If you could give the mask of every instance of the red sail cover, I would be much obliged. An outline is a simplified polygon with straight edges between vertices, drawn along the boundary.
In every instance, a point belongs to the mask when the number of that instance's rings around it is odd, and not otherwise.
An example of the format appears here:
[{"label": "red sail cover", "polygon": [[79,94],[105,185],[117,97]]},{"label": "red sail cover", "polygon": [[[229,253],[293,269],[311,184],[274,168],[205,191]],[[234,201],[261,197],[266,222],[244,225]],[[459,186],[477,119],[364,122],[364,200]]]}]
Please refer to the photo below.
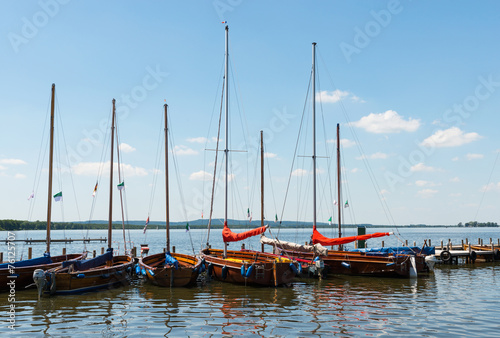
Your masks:
[{"label": "red sail cover", "polygon": [[370,234],[355,236],[336,238],[327,238],[317,231],[315,225],[313,228],[313,234],[312,238],[313,244],[320,244],[324,246],[328,246],[339,245],[349,243],[358,240],[364,240],[372,238],[381,237],[391,235],[387,232],[378,232]]},{"label": "red sail cover", "polygon": [[226,223],[225,221],[224,226],[222,233],[224,243],[225,242],[231,242],[240,241],[253,236],[261,234],[265,232],[267,228],[267,226],[263,226],[241,233],[233,233],[227,225],[227,221]]}]

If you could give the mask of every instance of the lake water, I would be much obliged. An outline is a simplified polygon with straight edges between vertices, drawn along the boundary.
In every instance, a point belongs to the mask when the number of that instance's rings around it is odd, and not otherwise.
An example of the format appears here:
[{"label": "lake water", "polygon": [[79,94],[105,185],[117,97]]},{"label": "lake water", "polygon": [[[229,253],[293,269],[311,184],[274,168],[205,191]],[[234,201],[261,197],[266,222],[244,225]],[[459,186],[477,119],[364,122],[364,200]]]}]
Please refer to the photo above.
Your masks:
[{"label": "lake water", "polygon": [[[500,296],[500,264],[484,263],[464,266],[438,266],[433,274],[416,280],[336,276],[323,280],[299,280],[289,287],[269,288],[249,287],[213,282],[190,288],[159,288],[137,280],[130,286],[86,294],[37,299],[36,290],[16,291],[15,330],[8,329],[8,294],[0,294],[1,336],[71,336],[138,337],[157,336],[180,337],[271,337],[390,336],[437,337],[464,336],[487,337],[498,336],[500,328],[498,300]],[[399,228],[398,236],[421,245],[424,239],[431,239],[433,244],[449,240],[456,244],[466,238],[475,243],[480,237],[487,243],[491,237],[496,242],[500,235],[500,228],[465,229],[461,228]],[[183,230],[173,230],[170,238],[177,252],[192,253],[192,242],[196,253],[206,240],[205,231],[193,230],[187,233]],[[161,230],[148,230],[145,238],[141,230],[133,230],[128,235],[135,246],[148,242],[152,254],[161,251],[164,245],[165,233]],[[106,237],[106,231],[98,230],[87,232],[74,230],[70,231],[53,231],[52,238]],[[281,229],[280,238],[302,242],[310,235],[310,229]],[[368,240],[369,247],[379,246],[384,239],[386,245],[396,245],[399,240],[392,236]],[[44,231],[16,232],[16,238],[44,238]],[[210,242],[213,247],[222,247],[221,230],[212,231]],[[79,252],[84,248],[82,243],[66,244],[68,252]],[[257,238],[246,242],[247,248],[260,249]],[[33,244],[34,255],[41,254],[45,248],[44,244]],[[103,243],[86,244],[86,249],[100,251]],[[62,252],[63,244],[54,244],[52,255]],[[21,250],[27,251],[27,245],[18,243],[16,248],[19,255]],[[113,235],[118,241],[122,232],[114,230]],[[6,239],[7,232],[0,232],[0,240]],[[6,245],[2,242],[0,250],[6,252]],[[236,249],[240,245],[232,244],[230,248]],[[321,231],[326,235],[330,235],[326,229]],[[370,229],[371,232],[385,229]]]}]

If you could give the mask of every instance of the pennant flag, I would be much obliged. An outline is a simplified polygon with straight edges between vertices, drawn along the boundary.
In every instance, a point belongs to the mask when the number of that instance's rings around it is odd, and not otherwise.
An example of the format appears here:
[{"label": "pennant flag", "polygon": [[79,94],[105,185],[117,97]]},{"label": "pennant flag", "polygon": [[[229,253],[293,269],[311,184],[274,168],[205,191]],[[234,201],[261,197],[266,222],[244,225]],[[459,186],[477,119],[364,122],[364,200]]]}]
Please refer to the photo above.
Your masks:
[{"label": "pennant flag", "polygon": [[349,206],[348,200],[347,199],[344,206],[344,208],[350,207]]},{"label": "pennant flag", "polygon": [[248,207],[247,212],[247,218],[250,218],[250,211]]},{"label": "pennant flag", "polygon": [[149,215],[146,221],[145,226],[143,230],[143,234],[146,232],[148,224],[149,224]]},{"label": "pennant flag", "polygon": [[92,194],[93,197],[95,197],[98,185],[98,182],[96,182],[96,184]]},{"label": "pennant flag", "polygon": [[279,222],[278,221],[278,217],[276,213],[275,218],[275,223]]},{"label": "pennant flag", "polygon": [[62,192],[60,192],[58,193],[53,196],[56,202],[61,201],[62,199]]},{"label": "pennant flag", "polygon": [[252,222],[252,218],[253,214],[250,214],[249,222]]},{"label": "pennant flag", "polygon": [[124,189],[125,185],[124,187],[124,182],[121,182],[121,183],[117,185],[118,190],[120,190],[120,191]]},{"label": "pennant flag", "polygon": [[227,24],[227,21],[222,21],[222,24]]},{"label": "pennant flag", "polygon": [[203,210],[201,213],[201,217],[203,220]]},{"label": "pennant flag", "polygon": [[338,203],[335,199],[333,202],[333,205],[338,205]]},{"label": "pennant flag", "polygon": [[328,220],[330,226],[332,223],[332,218],[331,216]]},{"label": "pennant flag", "polygon": [[189,232],[190,231],[190,227],[188,222],[186,225],[186,232]]},{"label": "pennant flag", "polygon": [[32,192],[28,198],[28,200],[32,200],[30,199],[34,198],[34,192]]}]

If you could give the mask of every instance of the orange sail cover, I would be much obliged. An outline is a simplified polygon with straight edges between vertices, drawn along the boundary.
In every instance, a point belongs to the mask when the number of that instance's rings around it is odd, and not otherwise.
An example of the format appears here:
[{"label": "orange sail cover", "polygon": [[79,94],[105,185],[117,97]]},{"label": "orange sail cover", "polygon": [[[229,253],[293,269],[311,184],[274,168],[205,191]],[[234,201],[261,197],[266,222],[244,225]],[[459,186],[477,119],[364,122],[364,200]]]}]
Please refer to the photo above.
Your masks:
[{"label": "orange sail cover", "polygon": [[227,225],[227,221],[226,223],[225,221],[224,226],[222,233],[224,243],[225,242],[231,242],[240,241],[245,239],[249,237],[255,236],[261,234],[265,232],[268,226],[264,226],[240,233],[233,233]]},{"label": "orange sail cover", "polygon": [[375,232],[377,233],[363,235],[346,237],[336,238],[327,238],[317,231],[315,225],[313,228],[313,233],[312,238],[313,244],[320,244],[324,246],[328,246],[339,245],[349,243],[358,240],[364,240],[379,237],[388,236],[392,233],[386,232]]}]

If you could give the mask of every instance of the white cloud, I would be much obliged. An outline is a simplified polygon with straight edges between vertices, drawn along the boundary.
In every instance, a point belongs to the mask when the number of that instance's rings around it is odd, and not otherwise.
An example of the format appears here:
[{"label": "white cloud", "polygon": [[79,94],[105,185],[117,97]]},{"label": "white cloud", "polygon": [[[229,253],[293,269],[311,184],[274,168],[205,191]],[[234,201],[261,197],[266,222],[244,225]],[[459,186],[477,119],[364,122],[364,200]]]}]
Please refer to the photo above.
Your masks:
[{"label": "white cloud", "polygon": [[457,177],[454,177],[452,178],[448,181],[455,183],[461,182],[459,181],[461,180]]},{"label": "white cloud", "polygon": [[361,169],[357,168],[352,168],[350,172],[353,173],[361,172]]},{"label": "white cloud", "polygon": [[466,155],[467,160],[471,160],[480,159],[484,158],[484,155],[482,154],[472,154],[470,153]]},{"label": "white cloud", "polygon": [[174,153],[179,156],[186,155],[197,155],[198,153],[198,151],[192,149],[186,146],[182,145],[176,145],[173,150]]},{"label": "white cloud", "polygon": [[197,143],[204,144],[210,141],[214,142],[218,139],[215,137],[211,137],[213,138],[209,139],[205,137],[197,137],[193,138],[188,138],[187,141],[191,143]]},{"label": "white cloud", "polygon": [[490,183],[487,185],[483,186],[480,190],[481,192],[494,191],[500,191],[500,182],[496,183]]},{"label": "white cloud", "polygon": [[426,166],[422,163],[418,163],[410,168],[410,171],[415,172],[430,172],[443,171],[440,169],[428,166]]},{"label": "white cloud", "polygon": [[[109,171],[110,161],[108,161],[103,164],[99,162],[82,162],[76,165],[72,166],[72,171],[75,175],[84,176],[95,176],[99,173],[99,169],[103,171],[104,175],[109,175]],[[135,167],[131,165],[122,163],[121,166],[123,173],[126,177],[141,176],[147,176],[148,174],[145,168],[139,167]],[[114,164],[114,170],[116,171],[118,166],[116,162]]]},{"label": "white cloud", "polygon": [[364,155],[355,158],[358,160],[361,160],[366,158],[373,159],[386,159],[390,156],[389,155],[384,153],[378,152],[373,154],[372,154],[368,156]]},{"label": "white cloud", "polygon": [[26,178],[26,175],[20,173],[16,173],[14,176],[15,179],[22,179]]},{"label": "white cloud", "polygon": [[440,185],[430,181],[421,180],[417,180],[416,182],[415,180],[415,185],[421,187],[428,186],[426,187],[431,187],[435,186]]},{"label": "white cloud", "polygon": [[212,180],[213,175],[205,171],[199,171],[193,173],[189,176],[189,180],[205,181],[209,181]]},{"label": "white cloud", "polygon": [[277,154],[266,152],[264,154],[264,158],[276,158],[277,156]]},{"label": "white cloud", "polygon": [[122,152],[126,153],[130,153],[135,151],[136,149],[129,145],[125,143],[121,143],[119,146],[119,148]]},{"label": "white cloud", "polygon": [[4,170],[7,169],[5,166],[0,165],[0,170]]},{"label": "white cloud", "polygon": [[455,162],[459,160],[459,157],[455,157],[451,159],[451,160]]},{"label": "white cloud", "polygon": [[308,174],[307,170],[303,169],[297,169],[292,172],[292,176],[306,176]]},{"label": "white cloud", "polygon": [[429,147],[455,147],[460,146],[480,139],[483,137],[478,134],[474,132],[469,133],[465,133],[457,127],[452,127],[445,130],[439,130],[429,137],[424,140],[421,145]]},{"label": "white cloud", "polygon": [[422,198],[430,198],[434,196],[434,195],[439,192],[437,190],[429,189],[424,189],[417,192],[418,196]]},{"label": "white cloud", "polygon": [[6,164],[19,165],[26,164],[26,162],[20,159],[0,159],[0,164]]},{"label": "white cloud", "polygon": [[[340,143],[343,148],[348,148],[354,146],[356,144],[355,142],[348,139],[340,139]],[[329,139],[325,142],[336,144],[336,139]]]},{"label": "white cloud", "polygon": [[402,131],[413,132],[417,130],[420,126],[420,120],[416,119],[409,118],[408,120],[404,120],[398,113],[392,110],[389,110],[384,113],[376,114],[372,113],[367,116],[363,117],[357,122],[351,122],[350,124],[356,127],[364,129],[368,132],[375,133],[398,133]]},{"label": "white cloud", "polygon": [[316,94],[316,100],[320,100],[324,103],[335,103],[350,95],[351,94],[347,91],[335,90],[330,92],[326,91],[321,91],[317,93]]}]

